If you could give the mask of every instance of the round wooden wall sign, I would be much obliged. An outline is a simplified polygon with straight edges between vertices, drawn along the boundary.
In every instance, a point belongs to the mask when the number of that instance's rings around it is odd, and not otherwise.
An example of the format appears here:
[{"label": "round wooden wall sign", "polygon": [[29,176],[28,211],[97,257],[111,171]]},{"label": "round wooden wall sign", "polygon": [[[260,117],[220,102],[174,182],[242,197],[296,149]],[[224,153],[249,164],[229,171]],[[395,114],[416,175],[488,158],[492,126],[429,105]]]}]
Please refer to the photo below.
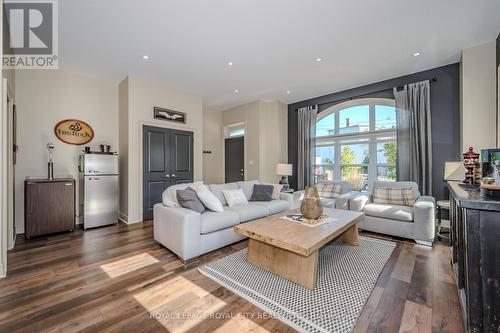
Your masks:
[{"label": "round wooden wall sign", "polygon": [[91,126],[85,122],[80,120],[72,119],[67,119],[57,123],[54,128],[54,132],[57,138],[66,143],[76,145],[82,145],[87,143],[91,141],[94,136],[94,132]]}]

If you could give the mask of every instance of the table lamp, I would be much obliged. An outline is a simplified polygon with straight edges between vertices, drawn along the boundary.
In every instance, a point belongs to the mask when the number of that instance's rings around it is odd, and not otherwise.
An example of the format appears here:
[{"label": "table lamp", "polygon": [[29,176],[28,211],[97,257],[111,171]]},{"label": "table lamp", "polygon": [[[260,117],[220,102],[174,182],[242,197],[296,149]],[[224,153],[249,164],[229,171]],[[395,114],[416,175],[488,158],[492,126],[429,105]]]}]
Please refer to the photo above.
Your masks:
[{"label": "table lamp", "polygon": [[276,165],[276,174],[282,177],[280,181],[279,180],[279,184],[283,185],[283,189],[288,189],[289,185],[287,177],[292,175],[292,165],[290,164],[280,164],[282,163]]}]

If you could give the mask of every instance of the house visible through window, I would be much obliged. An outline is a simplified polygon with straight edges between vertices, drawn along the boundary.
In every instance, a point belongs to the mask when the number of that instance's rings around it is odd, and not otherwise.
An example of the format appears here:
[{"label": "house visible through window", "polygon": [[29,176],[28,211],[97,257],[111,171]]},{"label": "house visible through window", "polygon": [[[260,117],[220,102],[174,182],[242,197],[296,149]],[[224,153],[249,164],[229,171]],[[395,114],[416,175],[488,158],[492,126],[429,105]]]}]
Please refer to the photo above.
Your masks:
[{"label": "house visible through window", "polygon": [[339,104],[322,111],[318,116],[316,127],[316,156],[314,168],[315,181],[326,180],[341,180],[349,182],[356,189],[365,189],[375,180],[395,181],[397,173],[396,166],[396,114],[393,100],[389,99],[371,98],[369,99],[360,99]]}]

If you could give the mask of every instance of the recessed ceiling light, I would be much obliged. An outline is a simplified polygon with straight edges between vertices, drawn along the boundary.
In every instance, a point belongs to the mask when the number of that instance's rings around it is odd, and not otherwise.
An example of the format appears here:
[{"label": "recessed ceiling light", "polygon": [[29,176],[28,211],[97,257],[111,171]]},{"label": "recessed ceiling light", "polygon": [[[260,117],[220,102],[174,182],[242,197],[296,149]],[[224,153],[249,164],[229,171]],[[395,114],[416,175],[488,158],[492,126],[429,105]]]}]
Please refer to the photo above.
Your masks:
[{"label": "recessed ceiling light", "polygon": [[228,66],[232,66],[234,64],[232,62],[228,62]]},{"label": "recessed ceiling light", "polygon": [[292,92],[289,90],[287,90],[286,93],[289,94]]},{"label": "recessed ceiling light", "polygon": [[316,62],[321,62],[323,59],[321,57],[317,57],[319,58],[316,58]]},{"label": "recessed ceiling light", "polygon": [[143,55],[142,58],[144,60],[149,60],[149,56],[147,55]]},{"label": "recessed ceiling light", "polygon": [[418,56],[422,53],[418,52],[415,52],[414,54],[413,52],[413,56],[417,57]]},{"label": "recessed ceiling light", "polygon": [[239,93],[238,89],[236,89],[235,88],[234,93]]}]

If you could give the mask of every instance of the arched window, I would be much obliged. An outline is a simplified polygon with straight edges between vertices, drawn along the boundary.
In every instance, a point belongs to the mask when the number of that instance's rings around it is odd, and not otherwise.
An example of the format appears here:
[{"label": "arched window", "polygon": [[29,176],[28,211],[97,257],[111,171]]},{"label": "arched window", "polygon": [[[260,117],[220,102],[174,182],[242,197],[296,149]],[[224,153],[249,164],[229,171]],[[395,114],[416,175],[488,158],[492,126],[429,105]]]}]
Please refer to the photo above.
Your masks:
[{"label": "arched window", "polygon": [[316,127],[316,141],[315,177],[316,182],[323,180],[342,180],[347,181],[357,189],[365,189],[376,180],[395,181],[397,173],[396,166],[396,113],[393,99],[366,98],[353,100],[335,105],[321,112],[318,116]]}]

